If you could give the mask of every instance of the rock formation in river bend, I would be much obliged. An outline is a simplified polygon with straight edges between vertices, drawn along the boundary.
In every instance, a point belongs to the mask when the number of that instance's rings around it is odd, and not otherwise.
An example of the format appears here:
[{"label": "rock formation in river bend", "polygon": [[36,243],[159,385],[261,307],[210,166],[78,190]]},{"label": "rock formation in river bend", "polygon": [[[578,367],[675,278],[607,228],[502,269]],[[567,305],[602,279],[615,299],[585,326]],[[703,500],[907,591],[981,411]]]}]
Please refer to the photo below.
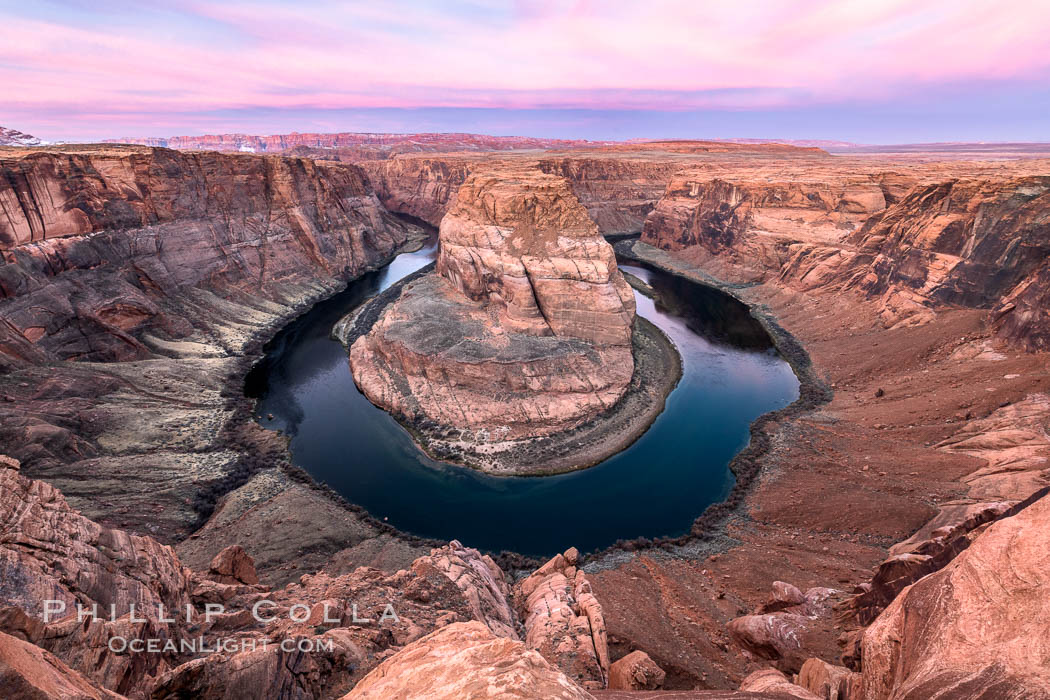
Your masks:
[{"label": "rock formation in river bend", "polygon": [[633,293],[618,270],[612,250],[562,178],[547,175],[529,166],[472,174],[458,192],[456,203],[442,221],[437,271],[405,286],[399,299],[385,310],[370,332],[352,345],[351,364],[357,385],[375,403],[409,420],[429,420],[441,425],[484,432],[493,440],[528,438],[568,429],[617,403],[634,374],[631,340],[635,310]]}]

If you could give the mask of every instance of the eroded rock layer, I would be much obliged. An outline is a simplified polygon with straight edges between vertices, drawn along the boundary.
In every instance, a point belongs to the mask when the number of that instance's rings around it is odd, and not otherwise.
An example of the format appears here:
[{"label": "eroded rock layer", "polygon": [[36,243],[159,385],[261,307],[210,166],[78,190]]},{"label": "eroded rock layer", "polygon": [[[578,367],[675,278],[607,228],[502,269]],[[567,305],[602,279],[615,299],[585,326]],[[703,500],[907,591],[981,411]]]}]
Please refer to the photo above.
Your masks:
[{"label": "eroded rock layer", "polygon": [[[83,512],[108,524],[152,534],[172,544],[188,536],[222,495],[265,467],[270,474],[251,488],[252,495],[296,500],[304,513],[326,514],[311,531],[320,559],[376,531],[354,526],[354,517],[305,485],[292,482],[281,467],[276,437],[253,425],[240,388],[250,355],[287,319],[388,258],[417,230],[388,213],[376,198],[364,173],[355,166],[273,156],[181,152],[130,146],[65,146],[0,150],[0,445],[22,461],[25,472],[53,483]],[[261,568],[295,550],[287,536],[276,535]],[[195,563],[205,566],[216,551],[208,550]],[[230,541],[227,533],[216,535],[216,542]],[[283,529],[269,524],[267,534]]]},{"label": "eroded rock layer", "polygon": [[890,697],[901,700],[958,697],[1001,697],[1050,698],[1050,640],[1045,633],[1050,621],[1050,598],[1045,594],[1050,586],[1050,499],[1044,497],[1013,516],[991,525],[969,547],[948,565],[904,590],[862,635],[860,691],[850,697],[866,700]]},{"label": "eroded rock layer", "polygon": [[618,270],[614,254],[563,179],[527,167],[472,174],[459,191],[456,204],[442,220],[437,272],[408,284],[367,335],[357,340],[351,348],[351,364],[358,387],[375,403],[411,421],[429,420],[444,426],[483,432],[490,441],[515,440],[563,431],[614,405],[629,385],[634,367],[631,346],[635,308],[633,293]]},{"label": "eroded rock layer", "polygon": [[885,325],[925,323],[939,309],[960,307],[993,309],[998,332],[1029,349],[1045,347],[1048,319],[1042,303],[1047,293],[1045,261],[1050,252],[1050,184],[1045,176],[1022,176],[1045,171],[1037,160],[1005,170],[987,163],[917,164],[906,168],[885,163],[842,160],[799,167],[797,163],[750,164],[744,167],[690,167],[677,173],[645,223],[643,241],[663,249],[677,251],[723,278],[748,282],[772,280],[802,291],[858,290],[878,302]]},{"label": "eroded rock layer", "polygon": [[175,296],[188,287],[279,295],[279,284],[307,274],[329,278],[353,274],[380,260],[405,240],[405,229],[380,206],[362,172],[354,166],[282,158],[195,153],[128,147],[69,149],[58,151],[0,153],[0,248],[6,264],[0,266],[0,296],[5,322],[0,328],[0,361],[8,363],[48,359],[109,360],[141,359],[152,354],[146,334],[168,341],[194,334],[196,318]]}]

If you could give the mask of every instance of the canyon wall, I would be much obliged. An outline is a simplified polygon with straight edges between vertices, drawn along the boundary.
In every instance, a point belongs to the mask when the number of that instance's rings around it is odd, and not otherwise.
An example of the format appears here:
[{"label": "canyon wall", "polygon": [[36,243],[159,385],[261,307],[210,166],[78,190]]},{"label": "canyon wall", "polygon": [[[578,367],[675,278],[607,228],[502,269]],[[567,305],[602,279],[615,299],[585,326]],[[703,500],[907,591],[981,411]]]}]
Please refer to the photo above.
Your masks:
[{"label": "canyon wall", "polygon": [[548,173],[563,176],[570,184],[574,193],[585,207],[603,235],[634,233],[641,231],[645,218],[662,195],[673,174],[682,168],[682,161],[673,157],[639,157],[609,158],[597,154],[593,157],[579,156],[552,157],[538,161],[540,169]]},{"label": "canyon wall", "polygon": [[349,277],[378,262],[405,240],[406,228],[382,209],[361,170],[352,166],[282,158],[179,152],[138,148],[0,154],[0,249],[6,263],[0,267],[0,303],[5,323],[0,328],[0,362],[7,364],[62,359],[105,361],[142,358],[161,350],[144,336],[170,341],[192,335],[203,320],[183,304],[179,291],[196,286],[222,293],[279,294],[280,283],[296,279]]},{"label": "canyon wall", "polygon": [[551,153],[539,158],[532,154],[519,156],[446,154],[431,156],[403,156],[383,161],[365,161],[360,164],[367,171],[380,199],[390,210],[412,215],[436,226],[451,206],[458,188],[473,169],[514,168],[530,162],[546,173],[564,177],[603,235],[639,232],[646,216],[661,196],[672,175],[686,165],[687,157],[676,154],[649,155],[627,154],[619,156],[595,150],[592,154]]},{"label": "canyon wall", "polygon": [[361,167],[366,171],[380,200],[389,210],[413,216],[437,227],[454,199],[456,193],[467,177],[473,164],[472,159],[453,156],[431,157],[399,157],[384,161],[368,161],[361,163]]},{"label": "canyon wall", "polygon": [[661,249],[678,252],[724,279],[740,282],[775,281],[799,290],[855,290],[877,303],[885,325],[924,323],[939,308],[994,308],[994,321],[1002,336],[1030,349],[1046,347],[1047,317],[1038,305],[1047,292],[1043,267],[1050,252],[1050,183],[1046,177],[1025,175],[1043,169],[1040,160],[1014,165],[1006,172],[990,164],[929,164],[900,168],[874,163],[844,161],[801,170],[785,165],[748,166],[737,169],[690,169],[677,173],[645,223],[642,240]]},{"label": "canyon wall", "polygon": [[[1044,277],[1039,274],[1050,254],[1050,177],[1029,177],[989,180],[953,180],[915,187],[907,196],[874,217],[845,241],[856,248],[857,256],[849,267],[850,283],[869,297],[876,297],[888,309],[887,318],[894,321],[925,310],[946,307],[989,308],[1004,302],[996,312],[997,322],[1008,336],[1035,347],[1050,333],[1045,316],[1025,312],[1025,305],[1046,290]],[[1022,307],[1005,308],[1007,296],[1018,296]]]},{"label": "canyon wall", "polygon": [[[311,512],[328,514],[314,533],[320,559],[373,529],[345,528],[359,522],[324,496],[289,479],[280,438],[254,425],[240,386],[252,357],[277,327],[315,301],[339,290],[347,280],[387,260],[417,229],[393,216],[379,204],[364,173],[355,166],[272,156],[182,152],[129,146],[71,146],[42,149],[0,149],[0,440],[9,453],[23,461],[26,472],[57,485],[80,511],[105,522],[177,542],[194,531],[224,493],[265,470],[269,497],[297,500]],[[291,544],[287,537],[274,534],[275,559]]]}]

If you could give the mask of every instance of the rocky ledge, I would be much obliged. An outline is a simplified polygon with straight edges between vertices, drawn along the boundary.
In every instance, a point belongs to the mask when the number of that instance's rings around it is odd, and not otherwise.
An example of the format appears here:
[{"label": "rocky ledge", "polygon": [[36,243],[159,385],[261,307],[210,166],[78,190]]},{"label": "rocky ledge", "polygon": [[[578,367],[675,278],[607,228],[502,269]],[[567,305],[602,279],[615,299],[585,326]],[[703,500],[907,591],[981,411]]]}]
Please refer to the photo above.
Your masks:
[{"label": "rocky ledge", "polygon": [[[456,204],[442,220],[437,271],[408,281],[380,312],[370,327],[345,336],[355,381],[368,398],[414,428],[436,456],[497,472],[562,471],[591,464],[623,447],[623,442],[598,454],[565,454],[559,435],[578,429],[619,404],[632,387],[636,369],[635,349],[665,370],[659,375],[676,377],[674,350],[652,325],[635,324],[634,294],[617,267],[614,253],[563,179],[526,166],[472,174],[459,190]],[[644,428],[655,416],[651,410],[632,410]],[[644,405],[660,404],[673,381]],[[641,430],[619,431],[632,441]],[[562,457],[552,467],[550,457]]]}]

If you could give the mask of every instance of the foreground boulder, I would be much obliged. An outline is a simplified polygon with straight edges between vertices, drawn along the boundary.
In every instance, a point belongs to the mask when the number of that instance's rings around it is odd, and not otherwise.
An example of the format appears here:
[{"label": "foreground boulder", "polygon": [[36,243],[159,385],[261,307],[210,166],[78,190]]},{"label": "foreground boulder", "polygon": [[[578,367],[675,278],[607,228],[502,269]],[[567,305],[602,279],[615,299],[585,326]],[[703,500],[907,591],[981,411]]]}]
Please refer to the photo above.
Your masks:
[{"label": "foreground boulder", "polygon": [[[106,643],[112,638],[171,638],[179,624],[170,626],[156,621],[161,605],[169,615],[191,603],[191,572],[181,565],[173,549],[154,540],[101,526],[75,512],[56,489],[44,482],[31,480],[19,474],[17,461],[6,459],[0,462],[0,630],[55,653],[64,663],[96,683],[122,693],[141,685],[142,679],[165,671],[175,662],[171,654],[116,654]],[[80,606],[90,614],[78,620]]]},{"label": "foreground boulder", "polygon": [[420,698],[432,700],[491,697],[496,698],[543,698],[569,700],[583,700],[591,696],[545,660],[538,652],[528,649],[520,642],[496,636],[480,622],[452,624],[409,645],[385,661],[362,680],[342,700],[390,700]]},{"label": "foreground boulder", "polygon": [[773,584],[771,599],[752,614],[736,618],[727,625],[727,630],[733,642],[751,656],[771,661],[781,670],[787,672],[797,672],[812,653],[811,647],[820,645],[810,640],[830,621],[831,601],[838,592],[828,588],[811,588],[804,594],[793,585],[778,581]]},{"label": "foreground boulder", "polygon": [[578,552],[574,548],[556,556],[515,587],[515,602],[524,621],[527,647],[537,650],[549,661],[585,687],[603,689],[608,682],[609,662],[607,633],[601,607],[591,590],[590,583],[583,571],[576,567]]},{"label": "foreground boulder", "polygon": [[69,667],[52,654],[34,645],[0,632],[0,697],[25,700],[51,700],[57,698],[65,700],[115,700],[122,697],[100,687]]},{"label": "foreground boulder", "polygon": [[259,583],[254,561],[239,545],[231,545],[220,552],[211,563],[208,577],[221,583],[254,585]]},{"label": "foreground boulder", "polygon": [[643,651],[636,650],[619,659],[610,666],[608,687],[612,690],[655,690],[661,687],[667,674]]},{"label": "foreground boulder", "polygon": [[482,555],[478,550],[465,547],[454,539],[450,544],[432,551],[429,557],[422,557],[413,563],[413,572],[420,573],[430,567],[437,569],[454,583],[464,595],[470,607],[473,619],[484,622],[495,635],[518,640],[518,622],[509,602],[510,590],[502,571],[488,555]]},{"label": "foreground boulder", "polygon": [[861,689],[858,697],[868,700],[883,698],[911,700],[959,697],[1050,698],[1050,595],[1050,498],[1044,497],[1012,516],[991,524],[969,547],[944,568],[908,586],[864,632],[861,647]]},{"label": "foreground boulder", "polygon": [[794,684],[782,673],[775,669],[764,669],[751,674],[743,680],[740,687],[741,691],[772,694],[777,697],[794,698],[801,700],[822,700],[820,697],[799,686]]},{"label": "foreground boulder", "polygon": [[531,166],[471,175],[461,188],[456,203],[442,221],[437,272],[406,284],[366,335],[354,340],[349,358],[356,383],[370,400],[405,420],[472,432],[468,439],[487,443],[538,437],[570,429],[614,405],[626,391],[635,370],[631,346],[635,308],[633,294],[616,265],[615,256],[563,178],[547,175]]},{"label": "foreground boulder", "polygon": [[795,680],[796,684],[824,700],[849,700],[852,696],[852,689],[859,680],[859,675],[844,667],[830,664],[818,658],[810,658],[804,663]]}]

